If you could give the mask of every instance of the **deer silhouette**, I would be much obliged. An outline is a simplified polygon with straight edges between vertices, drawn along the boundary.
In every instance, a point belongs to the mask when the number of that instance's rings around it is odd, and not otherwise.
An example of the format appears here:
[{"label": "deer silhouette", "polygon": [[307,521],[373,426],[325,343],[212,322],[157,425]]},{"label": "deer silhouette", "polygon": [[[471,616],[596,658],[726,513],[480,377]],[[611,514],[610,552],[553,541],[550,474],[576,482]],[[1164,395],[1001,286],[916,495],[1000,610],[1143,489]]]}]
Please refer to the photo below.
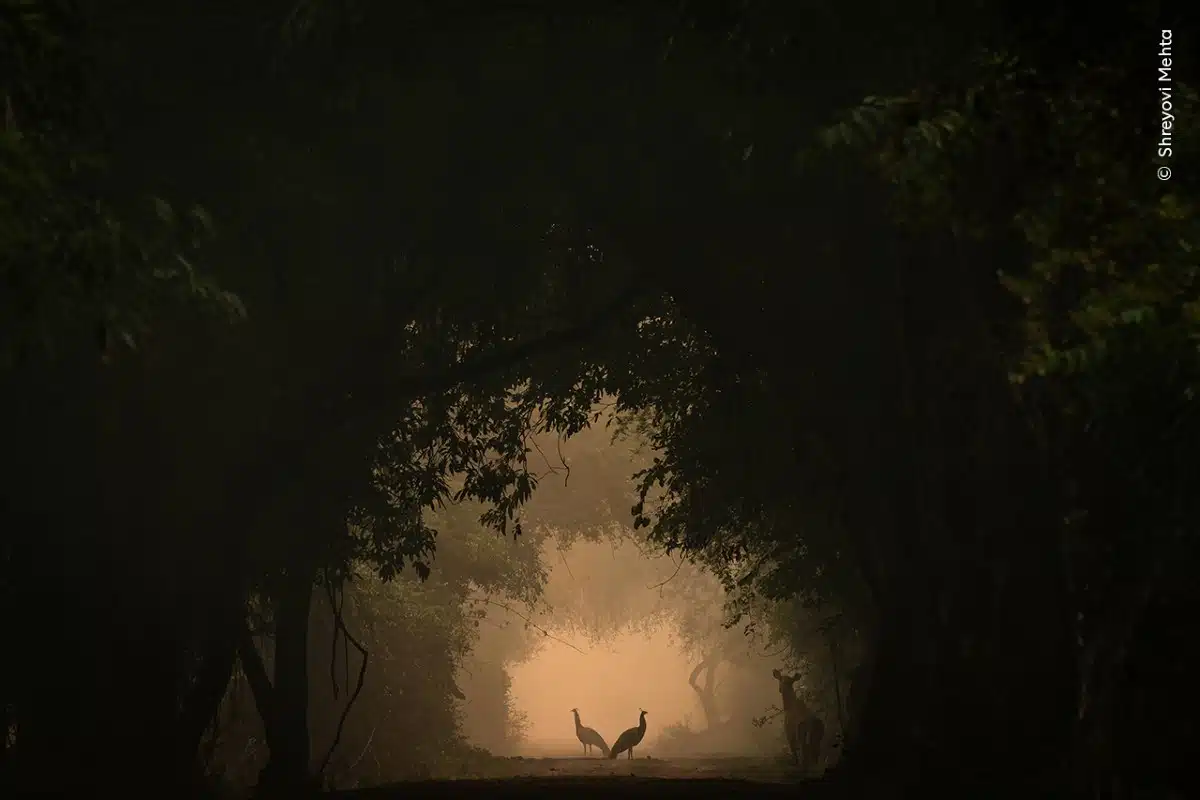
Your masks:
[{"label": "deer silhouette", "polygon": [[783,704],[785,731],[788,744],[794,763],[806,770],[815,770],[818,764],[821,744],[824,734],[824,724],[797,694],[794,687],[799,675],[785,675],[777,669],[772,672],[777,681]]}]

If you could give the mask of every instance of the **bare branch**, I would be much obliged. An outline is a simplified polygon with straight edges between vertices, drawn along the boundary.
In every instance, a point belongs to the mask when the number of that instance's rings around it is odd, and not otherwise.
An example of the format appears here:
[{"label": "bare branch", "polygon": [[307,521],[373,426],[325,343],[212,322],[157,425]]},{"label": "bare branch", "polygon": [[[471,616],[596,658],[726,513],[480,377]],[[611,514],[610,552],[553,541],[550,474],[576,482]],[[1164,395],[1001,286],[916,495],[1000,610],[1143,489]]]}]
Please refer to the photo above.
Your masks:
[{"label": "bare branch", "polygon": [[568,647],[583,655],[587,655],[586,651],[582,650],[577,646],[554,635],[533,621],[527,616],[520,613],[507,604],[492,600],[489,598],[477,598],[471,598],[472,602],[480,603],[494,606],[502,609],[521,619],[529,626],[539,631],[542,635]]},{"label": "bare branch", "polygon": [[676,566],[676,568],[670,576],[664,580],[656,584],[646,587],[649,589],[659,589],[672,581],[679,573],[683,565],[684,561],[681,559]]},{"label": "bare branch", "polygon": [[564,487],[568,485],[571,472],[569,464],[568,464],[562,451],[562,447],[563,437],[559,435],[556,439],[556,447],[558,456],[560,460],[560,464],[565,468],[566,473],[563,483]]},{"label": "bare branch", "polygon": [[566,559],[565,555],[561,548],[556,543],[556,549],[561,559],[563,564],[572,580],[572,581],[576,581],[573,574]]},{"label": "bare branch", "polygon": [[335,614],[335,624],[347,642],[354,646],[360,654],[361,660],[356,686],[341,714],[336,728],[334,737],[323,759],[319,772],[323,776],[342,737],[346,720],[363,689],[365,682],[365,676],[369,659],[369,654],[365,646],[356,639],[347,629],[341,611],[341,605],[335,601],[333,585],[327,580],[325,586],[327,597]]},{"label": "bare branch", "polygon": [[771,653],[758,653],[759,656],[763,658],[773,658],[781,655],[789,649],[789,645],[785,644],[779,648],[781,649]]},{"label": "bare branch", "polygon": [[360,754],[350,766],[350,770],[358,765],[369,749],[372,743],[377,728],[373,726],[366,744]]},{"label": "bare branch", "polygon": [[384,396],[393,397],[400,395],[417,396],[429,393],[448,390],[463,383],[477,380],[530,359],[554,352],[568,346],[584,343],[605,328],[614,316],[625,310],[633,300],[643,293],[643,288],[634,282],[605,303],[591,319],[578,326],[548,333],[515,345],[506,350],[482,356],[469,361],[462,361],[440,374],[414,375],[396,375],[386,370],[374,370],[372,376],[381,379],[372,385],[360,387],[368,391],[383,390]]},{"label": "bare branch", "polygon": [[534,448],[542,458],[548,470],[544,475],[557,474],[559,472],[558,468],[551,464],[547,456],[537,441],[536,437],[532,437],[530,441]]},{"label": "bare branch", "polygon": [[[340,689],[336,674],[336,666],[340,636],[340,623],[345,597],[343,592],[336,593],[337,600],[335,603],[335,593],[331,590],[327,590],[327,595],[330,602],[333,615],[333,633],[331,645],[330,674],[334,697],[338,698]],[[345,655],[348,663],[348,652],[344,650]]]}]

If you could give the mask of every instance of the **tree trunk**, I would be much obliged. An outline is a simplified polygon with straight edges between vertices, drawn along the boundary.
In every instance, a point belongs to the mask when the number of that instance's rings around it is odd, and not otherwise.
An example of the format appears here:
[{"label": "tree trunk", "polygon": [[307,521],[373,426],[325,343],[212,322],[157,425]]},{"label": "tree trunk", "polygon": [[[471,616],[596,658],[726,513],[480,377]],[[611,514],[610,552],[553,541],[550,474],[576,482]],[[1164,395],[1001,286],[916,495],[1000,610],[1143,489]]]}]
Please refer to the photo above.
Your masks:
[{"label": "tree trunk", "polygon": [[308,673],[308,630],[314,581],[314,570],[292,567],[280,582],[275,608],[276,635],[275,640],[275,678],[271,693],[270,712],[273,716],[273,737],[269,738],[270,760],[260,779],[260,787],[267,792],[289,794],[307,789],[310,783],[311,753],[310,735],[308,727],[309,686]]},{"label": "tree trunk", "polygon": [[[879,639],[871,685],[860,725],[861,737],[846,754],[846,765],[909,792],[946,790],[1020,796],[1065,790],[1075,691],[1075,659],[1057,521],[1012,409],[999,387],[987,396],[1003,398],[991,408],[939,394],[931,366],[926,375],[915,375],[915,414],[900,420],[892,452],[885,454],[884,465],[895,477],[890,538],[902,544],[888,591],[879,609]],[[968,428],[980,431],[972,447]]]},{"label": "tree trunk", "polygon": [[1074,739],[1074,786],[1081,794],[1107,791],[1112,785],[1114,774],[1114,715],[1124,683],[1129,656],[1141,619],[1151,603],[1165,570],[1168,553],[1161,551],[1149,558],[1140,580],[1133,586],[1124,588],[1113,601],[1113,607],[1083,655],[1080,666],[1080,692]]},{"label": "tree trunk", "polygon": [[[693,670],[689,677],[689,685],[697,694],[705,716],[707,729],[712,730],[720,725],[720,717],[715,695],[715,672],[720,663],[719,657],[713,656],[706,656]],[[698,684],[698,677],[702,671],[705,675],[705,681],[703,685]]]},{"label": "tree trunk", "polygon": [[[890,788],[914,792],[935,789],[965,791],[987,786],[990,793],[1017,796],[1063,787],[1065,757],[1070,739],[1072,662],[1068,639],[1041,606],[1046,596],[1027,583],[1020,591],[1026,596],[1005,598],[1012,619],[1024,618],[1025,625],[992,629],[994,638],[984,652],[972,652],[963,643],[986,635],[976,627],[939,625],[933,606],[937,600],[930,592],[915,589],[885,615],[871,687],[858,728],[862,735],[849,743],[844,766],[859,778],[878,777]],[[960,594],[956,601],[971,603],[971,598]]]},{"label": "tree trunk", "polygon": [[986,332],[974,320],[981,308],[967,279],[956,278],[954,254],[926,250],[920,243],[904,242],[896,266],[896,299],[892,310],[896,407],[884,411],[887,422],[874,432],[878,443],[874,471],[885,474],[883,513],[874,526],[875,536],[893,544],[874,571],[888,576],[877,596],[879,639],[857,739],[845,755],[846,771],[912,793],[934,790],[1009,796],[1057,793],[1065,789],[1074,699],[1075,663],[1058,519],[1033,446]]},{"label": "tree trunk", "polygon": [[231,611],[215,614],[203,652],[203,659],[193,684],[183,700],[180,722],[180,746],[178,754],[179,770],[181,774],[194,773],[198,752],[205,733],[215,718],[229,685],[237,657],[239,635],[244,623],[244,605],[239,602],[231,605]]},{"label": "tree trunk", "polygon": [[255,704],[255,708],[263,724],[264,735],[269,748],[276,739],[276,714],[274,710],[274,693],[266,667],[248,628],[243,624],[238,643],[238,656]]},{"label": "tree trunk", "polygon": [[[102,599],[96,605],[114,616],[106,621],[80,613],[69,614],[69,625],[50,624],[47,635],[62,638],[64,630],[71,630],[70,641],[50,642],[23,674],[24,693],[17,707],[18,735],[14,749],[11,780],[18,792],[91,791],[112,784],[114,770],[134,769],[139,783],[165,795],[182,797],[187,794],[192,773],[178,774],[179,730],[177,712],[178,666],[181,654],[161,624],[132,617]],[[90,654],[84,672],[63,679],[62,665],[77,663],[81,651]]]}]

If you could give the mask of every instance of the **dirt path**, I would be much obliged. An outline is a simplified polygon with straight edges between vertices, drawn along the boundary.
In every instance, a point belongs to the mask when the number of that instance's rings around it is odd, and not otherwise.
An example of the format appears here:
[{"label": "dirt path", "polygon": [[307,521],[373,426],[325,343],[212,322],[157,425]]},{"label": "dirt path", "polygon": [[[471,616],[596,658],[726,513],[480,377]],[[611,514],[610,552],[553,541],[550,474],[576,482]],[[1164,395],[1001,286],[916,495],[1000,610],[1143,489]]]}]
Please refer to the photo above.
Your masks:
[{"label": "dirt path", "polygon": [[381,800],[391,798],[463,796],[481,798],[552,797],[564,800],[589,800],[602,797],[608,800],[627,800],[708,797],[804,797],[806,792],[796,785],[805,778],[795,769],[773,760],[749,758],[608,759],[575,757],[571,758],[523,758],[499,759],[486,777],[408,782],[370,789],[336,793],[339,797]]}]

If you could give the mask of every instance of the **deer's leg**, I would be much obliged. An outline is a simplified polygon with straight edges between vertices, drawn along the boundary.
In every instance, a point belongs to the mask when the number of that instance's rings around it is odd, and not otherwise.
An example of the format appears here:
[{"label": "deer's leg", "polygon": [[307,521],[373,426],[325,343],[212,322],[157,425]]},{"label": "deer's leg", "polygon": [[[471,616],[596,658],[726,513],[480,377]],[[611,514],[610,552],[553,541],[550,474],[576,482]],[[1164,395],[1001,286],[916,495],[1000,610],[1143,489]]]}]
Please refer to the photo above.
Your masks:
[{"label": "deer's leg", "polygon": [[798,727],[789,716],[785,715],[785,732],[788,746],[793,762],[799,766],[799,744]]},{"label": "deer's leg", "polygon": [[818,767],[820,758],[820,750],[824,735],[824,724],[819,718],[813,718],[809,725],[807,755],[809,762],[809,768],[815,771]]}]

